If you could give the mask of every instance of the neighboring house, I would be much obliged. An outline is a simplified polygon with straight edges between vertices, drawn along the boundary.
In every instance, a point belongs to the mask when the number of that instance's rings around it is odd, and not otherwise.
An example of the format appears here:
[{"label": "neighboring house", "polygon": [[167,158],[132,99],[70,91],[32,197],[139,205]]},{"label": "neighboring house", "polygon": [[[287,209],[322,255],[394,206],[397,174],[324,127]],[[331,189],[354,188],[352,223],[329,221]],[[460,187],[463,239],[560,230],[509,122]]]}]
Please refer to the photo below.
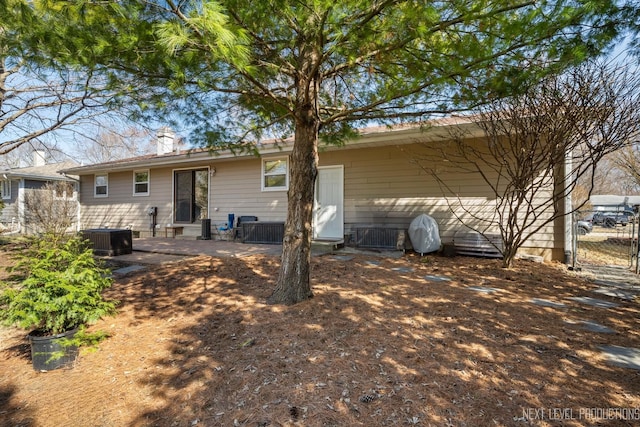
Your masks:
[{"label": "neighboring house", "polygon": [[[279,145],[261,144],[260,156],[237,155],[227,152],[212,156],[207,150],[180,151],[173,148],[174,135],[166,128],[158,133],[158,154],[68,169],[64,172],[80,176],[81,228],[129,228],[143,235],[163,236],[175,226],[182,227],[185,235],[196,236],[201,235],[205,218],[212,222],[214,232],[227,221],[228,214],[257,217],[264,231],[284,223],[287,212],[287,193],[289,178],[289,156],[292,146],[290,141]],[[416,164],[414,154],[426,150],[424,141],[436,147],[449,138],[451,127],[472,129],[474,142],[483,143],[482,132],[469,122],[461,124],[446,119],[435,122],[425,132],[416,127],[380,127],[365,129],[360,137],[340,147],[322,146],[319,156],[319,173],[316,185],[316,202],[313,214],[313,238],[320,240],[344,240],[347,245],[395,247],[399,232],[403,234],[415,217],[424,212],[438,221],[442,242],[451,242],[457,234],[467,230],[453,214],[436,180]],[[570,247],[570,221],[561,219],[546,227],[524,246],[523,251],[549,259],[563,259],[565,250]],[[478,205],[475,215],[484,212],[493,217],[494,197],[480,180],[458,173],[447,178],[455,192],[453,203],[459,198]],[[281,237],[276,233],[273,238],[276,243]]]},{"label": "neighboring house", "polygon": [[60,170],[77,166],[76,162],[65,162],[53,164],[46,164],[42,152],[36,151],[34,155],[34,161],[32,167],[14,168],[0,171],[0,193],[4,206],[0,213],[0,231],[7,233],[16,233],[29,234],[39,231],[33,216],[41,216],[29,211],[27,200],[30,196],[42,191],[50,183],[54,194],[48,195],[47,200],[60,201],[66,203],[71,203],[74,209],[73,213],[76,227],[72,227],[73,231],[77,229],[77,216],[79,211],[77,200],[77,177],[60,174]]},{"label": "neighboring house", "polygon": [[593,210],[598,211],[615,212],[632,211],[634,205],[640,205],[640,196],[631,196],[609,195],[592,195],[589,200]]}]

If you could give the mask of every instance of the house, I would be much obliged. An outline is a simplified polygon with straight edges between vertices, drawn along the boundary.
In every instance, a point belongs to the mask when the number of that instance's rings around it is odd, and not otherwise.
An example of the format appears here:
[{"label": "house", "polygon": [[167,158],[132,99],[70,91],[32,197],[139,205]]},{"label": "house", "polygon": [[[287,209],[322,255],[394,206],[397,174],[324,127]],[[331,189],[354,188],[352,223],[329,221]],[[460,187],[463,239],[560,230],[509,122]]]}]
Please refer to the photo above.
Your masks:
[{"label": "house", "polygon": [[[70,161],[52,164],[46,164],[43,151],[35,151],[33,157],[33,165],[29,167],[15,168],[0,170],[0,193],[4,207],[0,212],[0,231],[7,233],[19,233],[28,234],[40,231],[37,223],[45,218],[42,214],[50,214],[54,203],[58,209],[61,204],[65,204],[65,214],[71,216],[71,222],[77,227],[77,216],[79,211],[77,193],[77,177],[61,174],[60,170],[78,166],[75,162]],[[32,198],[39,197],[39,202],[34,204],[42,203],[42,196],[46,196],[46,200],[52,201],[46,206],[39,206],[36,213],[33,205],[29,203]],[[52,194],[43,194],[44,189],[51,190]],[[45,212],[48,208],[49,212]]]},{"label": "house", "polygon": [[[228,151],[214,155],[205,150],[182,151],[174,148],[175,135],[167,128],[158,131],[158,150],[156,154],[105,163],[69,168],[64,172],[80,176],[81,228],[128,228],[143,236],[173,236],[177,231],[193,238],[204,235],[210,221],[213,233],[224,227],[229,215],[257,217],[258,223],[246,224],[249,234],[242,237],[248,241],[281,242],[282,226],[286,220],[290,141],[279,144],[261,144],[260,156],[236,155]],[[469,231],[460,221],[465,212],[454,212],[456,201],[465,200],[478,206],[477,213],[492,214],[495,198],[479,179],[458,173],[443,176],[456,191],[448,200],[437,181],[416,163],[414,154],[451,138],[451,130],[465,127],[470,138],[480,145],[484,142],[482,132],[471,122],[458,119],[444,119],[433,122],[425,131],[416,126],[376,127],[365,129],[360,137],[339,146],[321,146],[313,218],[313,239],[332,240],[365,247],[395,248],[411,221],[424,212],[437,220],[442,241],[446,243]],[[546,227],[525,245],[523,251],[549,259],[562,259],[570,243],[571,223],[562,219]]]},{"label": "house", "polygon": [[589,200],[594,211],[619,212],[632,212],[635,205],[640,205],[640,196],[603,195],[592,195]]}]

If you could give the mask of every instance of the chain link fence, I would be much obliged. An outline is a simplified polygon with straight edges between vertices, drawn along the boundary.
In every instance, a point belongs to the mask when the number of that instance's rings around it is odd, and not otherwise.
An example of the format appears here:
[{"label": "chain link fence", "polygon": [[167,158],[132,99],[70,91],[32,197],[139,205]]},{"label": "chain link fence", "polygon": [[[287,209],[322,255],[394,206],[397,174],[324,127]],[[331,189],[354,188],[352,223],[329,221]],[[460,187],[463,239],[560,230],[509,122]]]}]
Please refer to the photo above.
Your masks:
[{"label": "chain link fence", "polygon": [[636,271],[638,267],[637,259],[638,249],[638,214],[630,211],[611,212],[596,211],[574,213],[574,256],[573,267],[594,269],[615,267],[620,268],[626,268]]}]

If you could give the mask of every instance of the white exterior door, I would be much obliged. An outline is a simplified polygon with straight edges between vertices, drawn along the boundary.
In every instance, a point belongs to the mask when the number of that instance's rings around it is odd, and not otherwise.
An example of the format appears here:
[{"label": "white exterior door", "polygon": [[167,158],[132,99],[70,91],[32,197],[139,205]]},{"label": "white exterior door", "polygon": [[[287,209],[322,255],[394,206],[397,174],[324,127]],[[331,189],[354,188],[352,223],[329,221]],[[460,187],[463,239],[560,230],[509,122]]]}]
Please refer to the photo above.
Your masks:
[{"label": "white exterior door", "polygon": [[313,217],[313,235],[314,239],[343,239],[344,235],[344,170],[342,165],[336,166],[319,167],[315,191]]}]

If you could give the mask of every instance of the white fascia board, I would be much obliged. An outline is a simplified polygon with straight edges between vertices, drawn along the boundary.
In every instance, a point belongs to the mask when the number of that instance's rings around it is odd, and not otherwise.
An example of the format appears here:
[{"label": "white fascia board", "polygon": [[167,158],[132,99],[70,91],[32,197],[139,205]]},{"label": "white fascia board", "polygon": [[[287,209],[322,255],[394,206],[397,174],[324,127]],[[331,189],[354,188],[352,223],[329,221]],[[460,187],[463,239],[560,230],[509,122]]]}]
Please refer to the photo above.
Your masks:
[{"label": "white fascia board", "polygon": [[[325,151],[369,147],[450,140],[452,136],[451,130],[455,128],[464,135],[468,137],[482,136],[482,132],[478,125],[463,117],[435,120],[433,124],[422,127],[415,125],[409,125],[390,127],[382,126],[362,129],[359,137],[349,141],[344,146],[322,145],[321,149]],[[252,154],[243,154],[237,155],[228,150],[212,154],[206,149],[194,151],[186,151],[180,154],[164,155],[99,164],[71,168],[61,171],[68,174],[85,175],[106,172],[118,172],[144,168],[172,167],[176,166],[207,162],[230,161],[257,157]],[[274,140],[265,142],[258,149],[260,156],[266,156],[290,153],[293,147],[293,139],[287,139],[276,144]]]},{"label": "white fascia board", "polygon": [[47,175],[11,173],[6,173],[4,174],[0,174],[0,178],[1,176],[6,175],[8,179],[23,179],[39,181],[78,181],[72,177],[60,174],[61,175]]}]

